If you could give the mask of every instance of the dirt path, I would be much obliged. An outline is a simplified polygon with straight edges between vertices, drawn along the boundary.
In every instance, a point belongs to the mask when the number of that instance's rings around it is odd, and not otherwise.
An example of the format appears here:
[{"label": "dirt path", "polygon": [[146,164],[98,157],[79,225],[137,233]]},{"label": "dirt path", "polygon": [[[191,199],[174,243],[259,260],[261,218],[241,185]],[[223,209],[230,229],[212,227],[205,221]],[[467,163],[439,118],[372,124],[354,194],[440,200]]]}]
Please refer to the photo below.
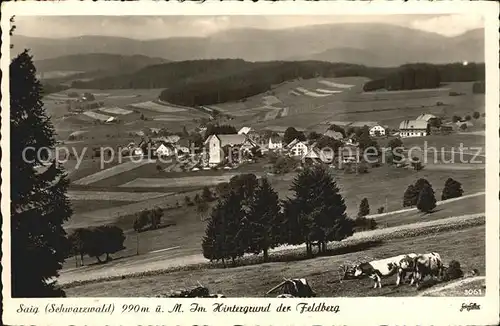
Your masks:
[{"label": "dirt path", "polygon": [[485,276],[479,276],[475,277],[472,277],[464,279],[461,279],[443,286],[436,286],[430,289],[421,292],[418,296],[426,296],[431,294],[435,294],[440,292],[459,287],[466,284],[481,280],[486,280]]},{"label": "dirt path", "polygon": [[[150,271],[167,269],[175,267],[193,265],[208,262],[201,254],[184,256],[186,255],[179,256],[178,250],[169,250],[146,254],[125,259],[116,262],[108,266],[104,265],[88,267],[87,266],[67,271],[61,271],[58,281],[62,285],[76,281],[93,280],[111,277],[116,277]],[[413,230],[428,227],[462,223],[465,221],[477,219],[479,217],[484,217],[484,213],[479,214],[475,214],[451,217],[432,221],[415,223],[401,226],[372,230],[356,233],[349,239],[356,240],[368,239],[376,236],[386,235],[405,230]],[[270,252],[277,252],[287,250],[304,248],[305,244],[296,246],[280,246]]]}]

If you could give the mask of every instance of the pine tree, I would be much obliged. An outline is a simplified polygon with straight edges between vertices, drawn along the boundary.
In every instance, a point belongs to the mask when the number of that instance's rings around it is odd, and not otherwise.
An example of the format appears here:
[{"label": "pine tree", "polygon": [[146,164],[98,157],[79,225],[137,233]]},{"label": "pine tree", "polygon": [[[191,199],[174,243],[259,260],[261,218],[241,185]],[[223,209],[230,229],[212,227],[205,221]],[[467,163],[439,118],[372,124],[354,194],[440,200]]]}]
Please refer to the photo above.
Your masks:
[{"label": "pine tree", "polygon": [[228,195],[220,200],[212,211],[211,217],[207,227],[205,236],[202,241],[202,247],[205,258],[212,260],[222,260],[224,264],[226,259],[232,259],[233,264],[236,258],[243,255],[247,244],[247,240],[240,231],[242,227],[243,212],[241,206],[241,198],[236,192],[230,192]]},{"label": "pine tree", "polygon": [[417,207],[420,211],[427,213],[431,213],[434,209],[436,206],[436,201],[433,189],[430,185],[425,185],[420,191],[418,198]]},{"label": "pine tree", "polygon": [[264,178],[255,192],[254,199],[249,207],[249,211],[246,216],[246,221],[250,232],[247,233],[249,245],[247,249],[249,252],[258,253],[263,252],[264,256],[264,261],[268,261],[268,250],[283,242],[283,220],[280,208],[278,195],[271,186],[267,179]]},{"label": "pine tree", "polygon": [[449,177],[445,183],[441,198],[443,200],[460,197],[463,195],[463,191],[461,183]]},{"label": "pine tree", "polygon": [[416,205],[418,199],[418,195],[419,193],[415,186],[413,185],[409,185],[406,190],[404,194],[403,201],[403,207],[410,207]]},{"label": "pine tree", "polygon": [[291,189],[294,193],[294,197],[287,206],[287,223],[292,223],[294,231],[300,230],[300,234],[292,234],[291,237],[297,239],[304,238],[309,254],[311,241],[308,239],[313,232],[317,238],[318,233],[324,235],[321,240],[317,239],[321,243],[320,251],[326,250],[326,241],[339,241],[351,235],[353,231],[353,221],[346,216],[346,205],[335,182],[327,169],[321,166],[317,166],[303,170],[293,181]]},{"label": "pine tree", "polygon": [[[70,203],[66,195],[68,181],[62,168],[53,159],[43,172],[34,168],[42,164],[35,154],[41,148],[55,148],[54,128],[45,112],[41,98],[42,86],[35,76],[36,72],[32,58],[26,50],[13,59],[10,65],[10,109],[11,131],[10,137],[11,195],[11,277],[13,297],[41,297],[64,296],[64,292],[56,287],[55,283],[49,281],[57,276],[70,249],[70,245],[62,224],[69,219],[72,214]],[[34,149],[26,151],[26,159],[23,159],[23,150],[30,147]]]},{"label": "pine tree", "polygon": [[367,198],[363,198],[361,202],[360,203],[358,214],[358,217],[362,217],[367,215],[370,213],[370,209],[369,205],[368,200]]}]

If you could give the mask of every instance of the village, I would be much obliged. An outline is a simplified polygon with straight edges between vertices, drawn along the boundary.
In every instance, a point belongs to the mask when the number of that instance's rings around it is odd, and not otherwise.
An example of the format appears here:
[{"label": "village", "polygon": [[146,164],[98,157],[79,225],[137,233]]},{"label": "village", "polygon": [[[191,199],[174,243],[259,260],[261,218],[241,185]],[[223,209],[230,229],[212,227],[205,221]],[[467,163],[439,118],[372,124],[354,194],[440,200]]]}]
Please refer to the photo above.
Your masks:
[{"label": "village", "polygon": [[[175,157],[176,161],[186,163],[179,166],[184,171],[194,171],[216,169],[234,169],[243,163],[251,163],[253,158],[271,153],[292,158],[301,161],[307,161],[327,163],[359,163],[362,159],[362,150],[360,150],[359,138],[364,130],[373,140],[402,139],[413,137],[425,137],[429,135],[449,135],[458,131],[464,131],[475,125],[470,116],[466,116],[464,119],[453,117],[453,121],[447,121],[432,114],[421,114],[413,120],[402,120],[398,129],[391,129],[386,125],[382,125],[373,121],[358,121],[354,122],[336,121],[329,121],[322,134],[313,131],[306,135],[303,129],[290,127],[283,132],[283,128],[258,130],[245,126],[233,133],[213,133],[206,136],[207,126],[203,125],[199,126],[196,131],[204,141],[197,144],[189,137],[180,133],[172,134],[165,130],[158,128],[151,128],[149,135],[143,137],[137,143],[133,142],[117,149],[124,156],[136,156],[162,160]],[[388,151],[389,147],[383,147],[379,150]],[[405,166],[404,162],[400,162],[400,166]],[[334,149],[328,146],[333,144]],[[215,131],[219,125],[215,125]],[[477,113],[476,119],[480,117]]]}]

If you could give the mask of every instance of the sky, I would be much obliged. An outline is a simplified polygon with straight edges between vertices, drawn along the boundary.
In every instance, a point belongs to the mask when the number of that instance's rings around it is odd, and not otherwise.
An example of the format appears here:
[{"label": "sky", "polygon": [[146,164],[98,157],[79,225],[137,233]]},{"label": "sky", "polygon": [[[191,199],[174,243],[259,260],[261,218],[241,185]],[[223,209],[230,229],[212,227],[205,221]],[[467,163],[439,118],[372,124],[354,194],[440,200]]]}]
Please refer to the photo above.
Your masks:
[{"label": "sky", "polygon": [[152,39],[174,37],[197,36],[201,37],[231,29],[240,28],[280,29],[322,24],[347,23],[388,23],[429,32],[433,32],[448,36],[455,36],[472,29],[484,27],[480,16],[451,14],[453,15],[381,15],[295,16],[19,16],[15,17],[16,27],[16,34],[35,37],[59,38],[86,35],[97,35],[127,37],[138,39]]}]

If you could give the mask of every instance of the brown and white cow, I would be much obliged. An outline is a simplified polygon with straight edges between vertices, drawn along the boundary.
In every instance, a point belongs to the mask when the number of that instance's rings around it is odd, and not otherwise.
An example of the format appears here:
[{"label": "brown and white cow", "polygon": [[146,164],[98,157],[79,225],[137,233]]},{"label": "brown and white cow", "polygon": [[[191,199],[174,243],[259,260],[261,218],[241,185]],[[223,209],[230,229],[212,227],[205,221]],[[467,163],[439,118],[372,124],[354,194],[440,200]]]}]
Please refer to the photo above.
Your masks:
[{"label": "brown and white cow", "polygon": [[415,285],[419,286],[419,284],[426,276],[437,277],[443,277],[444,267],[441,258],[439,254],[435,252],[425,254],[421,254],[414,258],[414,275]]},{"label": "brown and white cow", "polygon": [[355,277],[359,277],[365,275],[374,280],[374,288],[382,288],[381,281],[381,277],[388,277],[393,275],[398,272],[399,262],[407,255],[400,255],[394,257],[362,263],[356,266],[354,274]]},{"label": "brown and white cow", "polygon": [[396,286],[400,285],[401,281],[405,281],[404,280],[407,274],[409,274],[410,280],[410,286],[414,281],[415,259],[418,255],[419,254],[411,253],[406,255],[398,262],[398,270],[397,275]]}]

